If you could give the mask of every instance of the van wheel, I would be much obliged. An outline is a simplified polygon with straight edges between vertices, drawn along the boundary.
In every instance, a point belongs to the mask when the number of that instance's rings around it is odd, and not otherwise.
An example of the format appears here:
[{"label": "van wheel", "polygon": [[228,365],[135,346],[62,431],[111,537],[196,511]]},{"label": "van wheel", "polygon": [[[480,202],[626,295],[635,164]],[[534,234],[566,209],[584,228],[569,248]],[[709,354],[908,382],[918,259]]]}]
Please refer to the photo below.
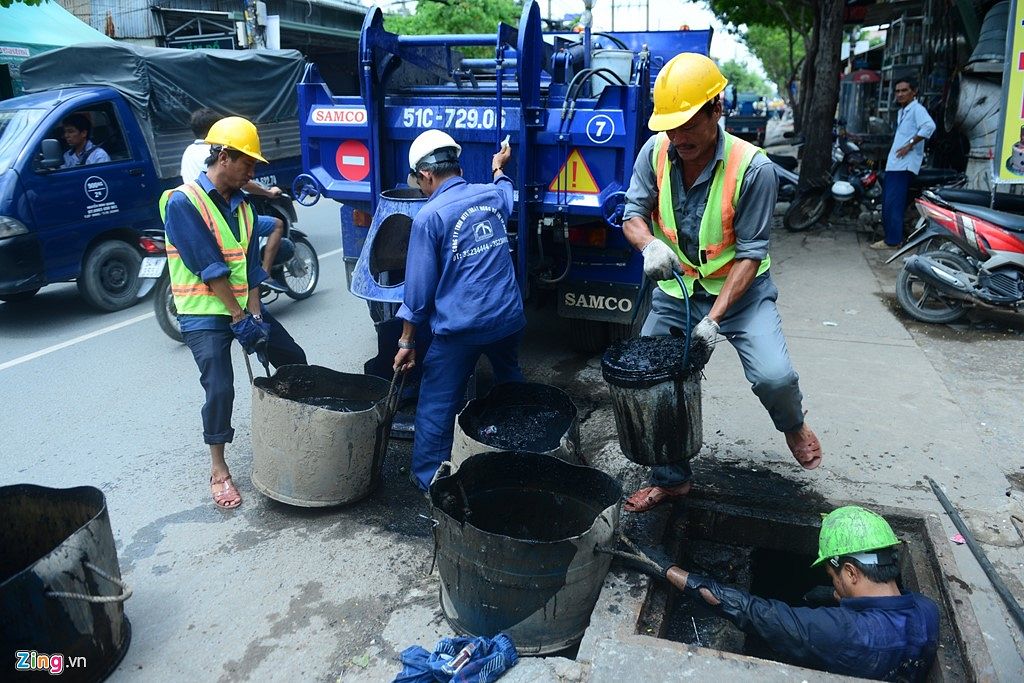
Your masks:
[{"label": "van wheel", "polygon": [[39,290],[39,288],[10,294],[0,295],[0,300],[9,303],[15,303],[27,301],[33,297]]},{"label": "van wheel", "polygon": [[112,240],[99,244],[89,251],[84,260],[82,270],[77,282],[80,293],[89,305],[104,311],[115,311],[130,307],[137,302],[136,297],[141,284],[138,275],[141,262],[141,257],[137,249],[128,243],[118,240]]}]

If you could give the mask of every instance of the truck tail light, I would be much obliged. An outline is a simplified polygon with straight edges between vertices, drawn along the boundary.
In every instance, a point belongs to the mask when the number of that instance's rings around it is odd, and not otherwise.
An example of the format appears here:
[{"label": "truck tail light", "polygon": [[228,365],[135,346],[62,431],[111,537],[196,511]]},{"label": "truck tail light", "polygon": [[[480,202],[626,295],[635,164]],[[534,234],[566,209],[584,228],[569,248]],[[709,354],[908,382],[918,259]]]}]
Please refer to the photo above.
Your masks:
[{"label": "truck tail light", "polygon": [[568,231],[569,243],[575,246],[581,246],[605,248],[607,240],[607,229],[603,227],[571,227]]},{"label": "truck tail light", "polygon": [[356,227],[370,227],[372,220],[372,214],[356,209],[353,212],[353,225]]}]

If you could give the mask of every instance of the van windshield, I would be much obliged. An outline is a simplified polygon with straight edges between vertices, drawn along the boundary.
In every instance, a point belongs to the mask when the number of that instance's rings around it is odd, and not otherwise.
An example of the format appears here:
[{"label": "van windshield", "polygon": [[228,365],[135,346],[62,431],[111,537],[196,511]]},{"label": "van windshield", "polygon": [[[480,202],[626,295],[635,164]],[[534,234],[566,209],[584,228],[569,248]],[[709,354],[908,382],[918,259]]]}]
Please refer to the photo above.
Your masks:
[{"label": "van windshield", "polygon": [[14,162],[19,152],[28,145],[28,139],[38,123],[46,113],[47,109],[2,109],[0,113],[0,173],[5,172]]}]

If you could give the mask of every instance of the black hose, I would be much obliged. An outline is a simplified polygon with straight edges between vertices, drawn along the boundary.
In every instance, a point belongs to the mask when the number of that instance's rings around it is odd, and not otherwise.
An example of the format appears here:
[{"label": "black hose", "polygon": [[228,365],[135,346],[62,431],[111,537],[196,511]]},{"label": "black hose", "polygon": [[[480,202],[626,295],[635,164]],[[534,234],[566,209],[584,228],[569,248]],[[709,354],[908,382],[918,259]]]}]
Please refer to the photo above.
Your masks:
[{"label": "black hose", "polygon": [[628,45],[620,39],[608,33],[600,32],[591,32],[591,36],[598,36],[607,38],[612,41],[618,46],[623,49],[628,50],[630,49]]},{"label": "black hose", "polygon": [[1024,611],[1009,590],[973,536],[956,509],[938,485],[931,477],[926,475],[925,479],[929,482],[934,493],[960,533],[982,569],[1019,627],[1024,631]]}]

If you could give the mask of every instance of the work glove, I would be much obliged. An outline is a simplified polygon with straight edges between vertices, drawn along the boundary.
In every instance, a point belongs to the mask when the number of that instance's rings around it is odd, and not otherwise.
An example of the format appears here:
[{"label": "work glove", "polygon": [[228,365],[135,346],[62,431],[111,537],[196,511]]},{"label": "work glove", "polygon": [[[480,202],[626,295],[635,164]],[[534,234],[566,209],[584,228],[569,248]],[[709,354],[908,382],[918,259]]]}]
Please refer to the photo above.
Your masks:
[{"label": "work glove", "polygon": [[231,331],[242,347],[246,354],[251,354],[256,351],[259,344],[265,345],[269,338],[269,332],[270,328],[269,324],[261,321],[257,321],[250,313],[246,317],[236,323],[231,323]]},{"label": "work glove", "polygon": [[719,331],[719,324],[706,315],[692,330],[690,342],[691,353],[699,353],[701,358],[709,358],[714,348]]},{"label": "work glove", "polygon": [[642,251],[644,274],[653,281],[663,281],[673,278],[673,273],[681,271],[681,263],[670,247],[659,239],[654,239],[646,245]]}]

